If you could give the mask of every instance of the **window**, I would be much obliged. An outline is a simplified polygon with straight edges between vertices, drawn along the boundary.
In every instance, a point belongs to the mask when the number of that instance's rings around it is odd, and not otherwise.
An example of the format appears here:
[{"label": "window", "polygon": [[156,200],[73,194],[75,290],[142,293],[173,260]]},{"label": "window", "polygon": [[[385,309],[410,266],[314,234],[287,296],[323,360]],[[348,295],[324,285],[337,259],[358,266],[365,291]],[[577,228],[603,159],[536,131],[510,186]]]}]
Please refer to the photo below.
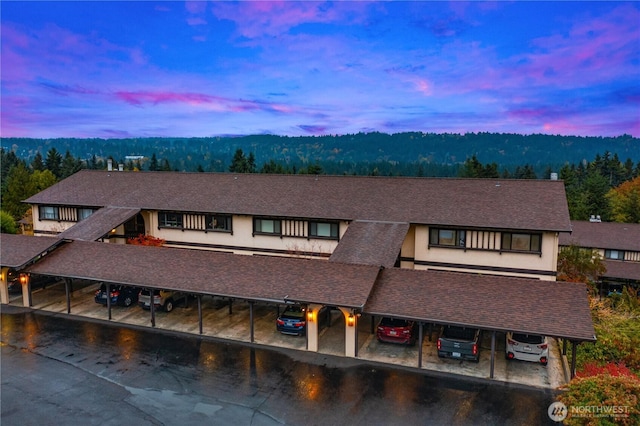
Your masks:
[{"label": "window", "polygon": [[605,250],[605,257],[606,259],[619,260],[624,260],[625,252],[620,250]]},{"label": "window", "polygon": [[430,231],[430,245],[441,246],[462,247],[466,246],[466,230],[445,229],[431,228]]},{"label": "window", "polygon": [[181,213],[169,212],[159,212],[159,227],[179,228],[183,228],[183,217]]},{"label": "window", "polygon": [[281,235],[281,221],[274,219],[254,218],[254,234],[266,234]]},{"label": "window", "polygon": [[541,234],[515,233],[502,233],[502,250],[511,251],[531,252],[540,253],[541,251]]},{"label": "window", "polygon": [[338,239],[339,233],[339,227],[338,223],[326,222],[309,222],[309,236],[311,237],[333,239]]},{"label": "window", "polygon": [[209,215],[205,215],[205,230],[224,231],[231,231],[231,216],[229,215],[207,214]]},{"label": "window", "polygon": [[59,220],[59,211],[58,207],[50,206],[40,206],[39,209],[39,214],[40,220]]},{"label": "window", "polygon": [[87,218],[93,214],[94,210],[89,208],[78,208],[77,214],[77,218],[79,222],[80,221]]}]

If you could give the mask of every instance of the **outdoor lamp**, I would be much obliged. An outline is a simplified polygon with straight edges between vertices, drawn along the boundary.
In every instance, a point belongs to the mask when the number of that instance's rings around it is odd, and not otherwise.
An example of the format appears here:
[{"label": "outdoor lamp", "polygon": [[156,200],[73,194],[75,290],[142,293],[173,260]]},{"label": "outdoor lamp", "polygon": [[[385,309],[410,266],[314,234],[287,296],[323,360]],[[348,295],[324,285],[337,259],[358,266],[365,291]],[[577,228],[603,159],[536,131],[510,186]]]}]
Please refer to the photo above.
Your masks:
[{"label": "outdoor lamp", "polygon": [[353,314],[349,314],[347,321],[348,322],[348,326],[353,327],[355,323],[355,318]]},{"label": "outdoor lamp", "polygon": [[313,322],[314,317],[314,313],[312,309],[309,309],[307,313],[307,318],[309,322]]},{"label": "outdoor lamp", "polygon": [[21,273],[19,276],[19,280],[22,285],[23,285],[27,284],[28,280],[28,278],[27,274]]}]

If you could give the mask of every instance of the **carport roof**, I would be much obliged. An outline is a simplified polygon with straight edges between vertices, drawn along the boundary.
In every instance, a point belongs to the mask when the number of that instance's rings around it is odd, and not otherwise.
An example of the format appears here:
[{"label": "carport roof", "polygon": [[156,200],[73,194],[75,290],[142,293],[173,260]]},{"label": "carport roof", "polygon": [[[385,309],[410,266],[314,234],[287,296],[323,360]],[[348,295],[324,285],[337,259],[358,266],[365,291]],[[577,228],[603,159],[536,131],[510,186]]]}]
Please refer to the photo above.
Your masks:
[{"label": "carport roof", "polygon": [[328,260],[334,262],[371,265],[388,267],[393,267],[398,257],[409,227],[409,223],[388,222],[354,221],[349,226],[336,248]]},{"label": "carport roof", "polygon": [[376,315],[397,317],[435,323],[465,326],[487,330],[523,332],[584,341],[596,341],[585,284],[579,283],[558,282],[500,276],[467,274],[451,272],[410,270],[393,268],[381,271],[373,292],[365,307],[365,312]]},{"label": "carport roof", "polygon": [[140,212],[140,208],[128,208],[108,206],[95,211],[92,215],[82,220],[63,232],[57,235],[58,238],[62,238],[89,241],[94,241],[102,237],[118,226],[130,219]]},{"label": "carport roof", "polygon": [[60,239],[51,237],[36,237],[21,235],[6,234],[2,233],[0,236],[0,266],[18,269],[22,268],[32,261],[45,254],[50,250],[62,242]]},{"label": "carport roof", "polygon": [[610,278],[624,279],[640,281],[640,262],[625,261],[613,260],[605,260],[603,262],[606,268],[606,272],[602,274],[603,277]]},{"label": "carport roof", "polygon": [[238,255],[217,252],[161,247],[149,247],[96,242],[74,241],[66,244],[26,270],[33,273],[91,280],[154,288],[160,288],[243,299],[275,302],[296,301],[362,309],[374,284],[380,268],[373,266],[343,264],[296,258]]}]

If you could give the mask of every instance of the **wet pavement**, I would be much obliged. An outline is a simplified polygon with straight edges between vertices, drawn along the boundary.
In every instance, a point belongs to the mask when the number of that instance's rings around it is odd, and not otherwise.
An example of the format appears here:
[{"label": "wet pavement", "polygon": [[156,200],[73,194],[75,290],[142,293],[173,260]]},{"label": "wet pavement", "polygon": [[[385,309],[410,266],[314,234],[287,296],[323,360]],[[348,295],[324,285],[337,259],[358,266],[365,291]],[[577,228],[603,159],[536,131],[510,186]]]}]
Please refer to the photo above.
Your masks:
[{"label": "wet pavement", "polygon": [[[418,368],[418,346],[405,346],[378,342],[373,331],[377,320],[364,314],[358,321],[358,359],[371,362],[432,372],[438,374],[496,381],[546,389],[556,389],[566,383],[566,363],[561,356],[559,344],[555,339],[550,339],[549,363],[546,367],[536,363],[517,361],[507,361],[504,356],[505,338],[503,333],[497,333],[494,378],[490,380],[490,364],[491,332],[484,333],[479,363],[438,358],[436,349],[437,333],[435,327],[429,340],[427,325],[424,329],[425,336],[422,347],[422,367]],[[233,301],[204,295],[202,299],[203,325],[202,336],[240,342],[250,342],[249,303],[239,300]],[[126,307],[112,306],[110,321],[107,308],[94,302],[93,295],[99,284],[93,282],[74,280],[74,291],[71,297],[71,315],[139,327],[151,328],[151,313],[136,306]],[[253,308],[254,326],[254,342],[260,345],[306,352],[306,338],[279,334],[275,329],[275,321],[283,306],[256,303]],[[178,305],[172,312],[156,311],[155,316],[155,329],[168,330],[199,336],[197,300],[192,299],[185,305]],[[342,357],[345,349],[343,315],[335,309],[331,314],[331,326],[320,329],[318,353]],[[67,314],[64,284],[58,284],[32,293],[33,308],[49,312]],[[21,295],[12,295],[11,304],[21,306],[22,302]]]},{"label": "wet pavement", "polygon": [[60,426],[73,425],[268,425],[514,425],[553,424],[546,413],[554,398],[554,391],[506,384],[495,381],[460,379],[431,374],[428,370],[410,369],[372,363],[364,360],[242,343],[232,343],[221,339],[137,326],[124,327],[116,323],[2,305],[1,361],[2,384],[1,401],[1,422],[3,426],[56,424]]}]

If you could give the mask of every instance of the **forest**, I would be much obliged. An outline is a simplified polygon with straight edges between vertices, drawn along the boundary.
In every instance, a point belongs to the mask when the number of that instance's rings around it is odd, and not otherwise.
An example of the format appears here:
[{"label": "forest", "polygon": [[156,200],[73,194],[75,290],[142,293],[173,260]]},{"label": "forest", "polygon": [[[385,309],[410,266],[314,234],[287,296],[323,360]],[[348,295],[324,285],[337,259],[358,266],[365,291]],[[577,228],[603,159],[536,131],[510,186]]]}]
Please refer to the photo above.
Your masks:
[{"label": "forest", "polygon": [[[470,149],[471,155],[457,154],[453,142],[464,135],[432,135],[416,133],[403,133],[403,138],[430,139],[432,152],[428,155],[416,148],[423,141],[390,150],[395,135],[369,134],[322,138],[289,138],[272,136],[262,137],[233,138],[234,144],[227,140],[215,150],[206,151],[205,139],[165,139],[95,140],[60,139],[48,140],[3,138],[0,150],[2,232],[14,232],[28,209],[23,200],[82,169],[105,170],[110,159],[114,168],[135,171],[176,171],[299,174],[488,178],[511,179],[550,179],[553,172],[564,181],[571,220],[588,220],[593,214],[605,221],[640,223],[640,145],[638,139],[627,136],[615,138],[591,138],[547,137],[546,149],[554,146],[557,152],[545,151],[525,137],[518,135],[500,135],[503,149],[510,141],[527,155],[506,154],[490,155],[501,150],[490,145],[493,134],[473,134],[477,150]],[[359,143],[370,147],[355,154]],[[434,140],[447,141],[436,150]],[[618,150],[598,152],[598,148],[610,147]],[[480,158],[493,158],[498,160],[481,162]],[[628,154],[623,161],[617,152]],[[67,147],[64,154],[56,147]],[[386,156],[385,149],[395,152]],[[590,159],[581,157],[592,152]],[[296,152],[289,151],[295,144]],[[314,139],[315,145],[308,145]]]}]

